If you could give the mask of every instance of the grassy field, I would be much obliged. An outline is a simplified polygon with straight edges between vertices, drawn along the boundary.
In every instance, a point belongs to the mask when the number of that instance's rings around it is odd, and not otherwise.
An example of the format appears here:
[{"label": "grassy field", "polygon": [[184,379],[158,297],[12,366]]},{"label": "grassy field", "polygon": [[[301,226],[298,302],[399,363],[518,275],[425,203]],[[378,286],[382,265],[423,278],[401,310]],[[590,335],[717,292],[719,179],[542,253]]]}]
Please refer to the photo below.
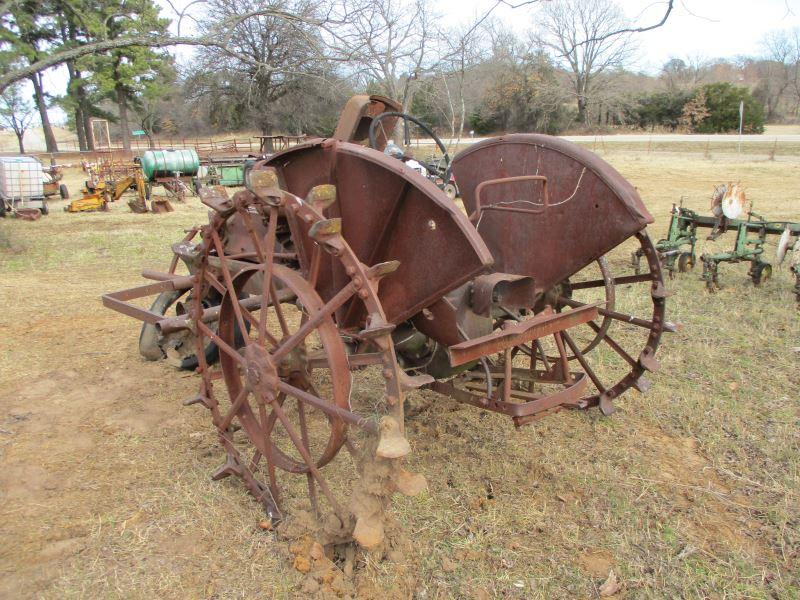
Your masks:
[{"label": "grassy field", "polygon": [[[596,598],[612,569],[621,583],[620,598],[798,598],[800,581],[800,322],[787,269],[776,269],[774,278],[758,290],[746,278],[746,264],[721,266],[722,291],[708,296],[697,271],[669,281],[668,318],[685,326],[661,342],[661,368],[648,395],[628,392],[611,418],[593,412],[563,412],[516,431],[509,420],[425,391],[409,394],[410,468],[427,476],[431,490],[415,498],[397,498],[393,510],[408,543],[388,561],[362,554],[345,589],[364,598]],[[163,269],[184,228],[205,221],[207,211],[194,197],[168,215],[133,215],[121,201],[109,213],[67,214],[54,201],[51,215],[33,223],[10,219],[0,221],[0,534],[0,597],[87,598],[289,598],[309,596],[308,580],[293,568],[288,544],[258,526],[263,514],[238,481],[210,482],[209,475],[223,460],[206,411],[179,403],[196,392],[198,379],[160,362],[144,362],[137,353],[138,323],[101,307],[99,296],[105,292],[139,284],[141,267]],[[664,236],[671,204],[686,196],[685,205],[706,213],[713,184],[740,180],[757,210],[773,218],[800,219],[800,160],[742,161],[734,155],[710,158],[613,150],[603,155],[636,185],[656,219],[651,236]],[[734,242],[730,233],[700,249],[724,249]],[[69,173],[70,190],[77,196],[80,174]]]}]

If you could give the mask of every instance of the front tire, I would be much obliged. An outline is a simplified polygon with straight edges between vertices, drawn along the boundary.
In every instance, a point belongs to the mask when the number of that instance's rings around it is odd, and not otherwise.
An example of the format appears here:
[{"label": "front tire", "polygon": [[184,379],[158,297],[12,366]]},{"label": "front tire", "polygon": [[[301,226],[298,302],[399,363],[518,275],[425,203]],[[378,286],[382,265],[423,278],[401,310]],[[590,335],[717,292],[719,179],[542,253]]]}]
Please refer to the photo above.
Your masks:
[{"label": "front tire", "polygon": [[695,264],[695,260],[691,253],[687,252],[684,252],[679,255],[678,260],[678,272],[684,273],[690,271],[694,268]]}]

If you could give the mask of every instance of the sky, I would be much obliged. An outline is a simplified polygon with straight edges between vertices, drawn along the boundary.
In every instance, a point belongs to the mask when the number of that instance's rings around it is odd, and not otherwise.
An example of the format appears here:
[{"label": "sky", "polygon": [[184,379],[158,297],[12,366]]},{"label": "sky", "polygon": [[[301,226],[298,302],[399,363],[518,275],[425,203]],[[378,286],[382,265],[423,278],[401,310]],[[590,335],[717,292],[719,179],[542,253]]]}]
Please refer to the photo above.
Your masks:
[{"label": "sky", "polygon": [[[761,41],[770,31],[800,27],[800,0],[675,0],[675,7],[665,25],[657,29],[636,35],[640,48],[631,67],[636,70],[657,74],[661,66],[671,58],[733,58],[740,55],[758,55],[762,52]],[[518,33],[523,34],[535,28],[537,5],[515,8],[510,6],[523,0],[509,0],[498,5],[498,0],[425,0],[442,15],[445,24],[467,24],[493,8],[492,17],[505,24]],[[616,0],[626,14],[638,26],[647,26],[660,21],[668,3],[663,0]],[[65,68],[51,70],[45,74],[45,85],[51,94],[64,94],[66,84]],[[57,122],[64,122],[65,115],[58,109],[53,109],[50,117]],[[162,7],[164,16],[174,16],[166,0],[157,0]],[[186,5],[190,0],[172,1],[179,8]],[[189,51],[184,49],[179,54],[186,57]]]},{"label": "sky", "polygon": [[[800,27],[800,0],[675,0],[674,9],[663,27],[635,35],[640,47],[634,66],[638,70],[656,72],[671,58],[733,58],[739,55],[758,55],[761,51],[761,41],[767,33],[774,30]],[[662,0],[616,0],[627,16],[638,26],[648,26],[661,21],[668,3]],[[535,28],[537,8],[535,4],[528,8],[511,8],[502,4],[493,11],[492,16],[509,25],[519,34]],[[496,0],[441,0],[435,3],[445,15],[462,14],[464,22],[484,13],[496,5]],[[522,0],[507,0],[509,5]]]}]

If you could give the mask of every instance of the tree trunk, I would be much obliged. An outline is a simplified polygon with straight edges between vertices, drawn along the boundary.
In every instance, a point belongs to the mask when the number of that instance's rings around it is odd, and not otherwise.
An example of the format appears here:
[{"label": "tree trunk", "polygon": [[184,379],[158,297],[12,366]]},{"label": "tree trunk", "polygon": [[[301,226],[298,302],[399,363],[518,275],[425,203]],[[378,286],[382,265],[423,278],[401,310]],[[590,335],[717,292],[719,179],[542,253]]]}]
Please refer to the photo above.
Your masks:
[{"label": "tree trunk", "polygon": [[34,87],[34,95],[40,117],[47,152],[58,152],[58,147],[49,119],[41,81],[41,73],[36,73],[29,78]]},{"label": "tree trunk", "polygon": [[15,133],[17,137],[20,154],[25,154],[24,141],[24,131],[19,132],[15,131]]},{"label": "tree trunk", "polygon": [[130,130],[129,127],[127,107],[127,93],[119,82],[116,87],[118,108],[119,112],[119,120],[121,131],[121,136],[123,148],[126,150],[131,150]]},{"label": "tree trunk", "polygon": [[88,150],[84,121],[83,112],[80,106],[75,107],[74,115],[76,132],[78,138],[79,148],[82,152]]},{"label": "tree trunk", "polygon": [[[91,141],[91,134],[89,122],[91,114],[91,108],[87,99],[85,90],[81,82],[82,76],[79,70],[74,70],[70,77],[76,82],[75,95],[77,106],[75,113],[77,135],[81,144],[81,150],[93,150],[93,145]],[[69,89],[73,89],[71,85]]]},{"label": "tree trunk", "polygon": [[86,137],[87,150],[91,151],[95,151],[95,146],[91,118],[90,114],[87,110],[83,110],[83,124]]},{"label": "tree trunk", "polygon": [[577,120],[580,124],[585,124],[587,116],[586,105],[586,98],[580,94],[577,99],[577,105],[578,109]]},{"label": "tree trunk", "polygon": [[[67,61],[67,66],[70,78],[70,83],[68,89],[74,96],[77,107],[75,111],[76,130],[79,141],[79,146],[82,151],[93,150],[94,146],[91,140],[91,134],[89,120],[91,113],[91,108],[87,99],[85,90],[81,82],[82,76],[80,70],[76,68],[74,61]],[[69,40],[73,42],[77,41],[77,28],[71,20],[69,22],[68,33],[62,29],[62,37],[68,35]]]}]

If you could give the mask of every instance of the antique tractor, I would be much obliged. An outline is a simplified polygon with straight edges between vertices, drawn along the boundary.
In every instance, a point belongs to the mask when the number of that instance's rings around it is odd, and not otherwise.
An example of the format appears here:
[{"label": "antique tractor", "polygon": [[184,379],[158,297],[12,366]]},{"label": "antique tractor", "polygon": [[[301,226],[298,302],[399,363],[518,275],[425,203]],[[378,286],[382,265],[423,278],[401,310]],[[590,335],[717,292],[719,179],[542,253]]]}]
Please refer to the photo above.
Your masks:
[{"label": "antique tractor", "polygon": [[[330,538],[373,547],[383,540],[383,514],[393,491],[414,495],[426,487],[425,477],[403,470],[403,459],[411,450],[404,433],[404,396],[409,390],[428,388],[484,410],[507,414],[517,426],[565,408],[583,409],[595,406],[610,415],[616,399],[631,387],[646,391],[645,372],[659,369],[655,355],[662,332],[673,329],[665,318],[666,293],[656,251],[644,228],[653,221],[632,185],[598,157],[564,140],[537,134],[510,135],[482,141],[457,154],[451,166],[461,192],[464,211],[429,179],[380,151],[389,137],[380,134],[369,148],[353,142],[365,140],[371,119],[396,108],[388,99],[359,97],[349,102],[334,138],[313,140],[256,163],[247,176],[247,189],[228,197],[223,188],[203,189],[200,200],[212,209],[208,223],[194,229],[176,246],[168,273],[143,272],[156,283],[103,296],[104,305],[142,320],[141,351],[150,358],[165,356],[200,375],[199,393],[185,402],[207,408],[228,459],[212,478],[238,475],[274,520],[298,512],[316,514]],[[613,267],[631,268],[628,256],[639,247],[648,267],[643,273],[614,273]],[[129,304],[130,300],[160,293],[150,311]],[[175,271],[181,261],[188,269],[188,276]]]}]

